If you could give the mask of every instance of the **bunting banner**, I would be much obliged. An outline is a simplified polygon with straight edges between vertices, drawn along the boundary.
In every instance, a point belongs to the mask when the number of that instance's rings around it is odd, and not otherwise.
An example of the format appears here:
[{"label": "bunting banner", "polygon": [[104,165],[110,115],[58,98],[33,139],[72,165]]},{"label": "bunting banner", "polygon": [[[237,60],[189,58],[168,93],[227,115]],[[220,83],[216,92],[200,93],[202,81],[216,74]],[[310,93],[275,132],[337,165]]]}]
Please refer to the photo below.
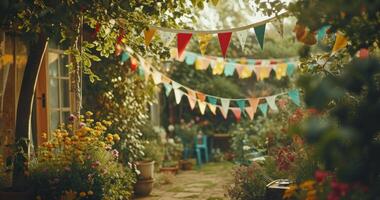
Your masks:
[{"label": "bunting banner", "polygon": [[243,113],[246,113],[249,119],[253,120],[258,108],[266,118],[269,109],[274,112],[278,112],[279,108],[276,104],[276,98],[282,96],[287,95],[290,100],[294,102],[297,106],[301,106],[299,91],[296,89],[268,96],[260,97],[249,97],[237,99],[220,97],[200,92],[183,85],[171,79],[153,67],[149,62],[138,56],[138,60],[137,58],[129,56],[131,60],[131,65],[133,60],[134,64],[139,66],[139,71],[146,75],[145,78],[150,78],[156,84],[163,84],[166,96],[170,96],[172,90],[174,93],[174,97],[177,104],[181,104],[184,95],[188,100],[189,106],[193,111],[197,103],[199,108],[200,113],[204,115],[207,107],[213,115],[217,114],[217,109],[219,109],[223,117],[227,119],[230,110],[235,118],[239,122]]},{"label": "bunting banner", "polygon": [[287,15],[287,11],[281,12],[275,15],[266,17],[262,20],[245,26],[234,28],[229,29],[213,30],[201,30],[179,29],[166,28],[152,25],[148,30],[144,31],[145,45],[148,46],[152,40],[157,31],[161,39],[165,46],[166,46],[171,42],[173,34],[177,36],[177,42],[178,56],[180,57],[182,54],[193,35],[195,35],[199,42],[199,47],[201,52],[204,56],[208,43],[212,39],[213,35],[217,35],[221,49],[222,55],[225,59],[232,36],[236,34],[238,38],[241,47],[244,49],[245,43],[249,30],[253,28],[256,35],[257,40],[261,49],[265,48],[264,47],[264,42],[266,23],[272,23],[273,25],[280,34],[283,35],[283,22],[281,18]]},{"label": "bunting banner", "polygon": [[347,46],[348,41],[347,40],[347,39],[342,33],[338,32],[336,34],[336,40],[333,47],[332,52],[333,53],[335,53]]},{"label": "bunting banner", "polygon": [[220,57],[203,56],[203,55],[187,51],[185,51],[182,58],[178,59],[176,54],[171,56],[171,60],[176,60],[181,62],[185,61],[186,64],[190,65],[194,65],[196,70],[206,70],[211,67],[213,75],[217,75],[232,76],[236,73],[239,78],[242,79],[250,78],[255,74],[257,80],[261,81],[269,77],[273,71],[276,79],[281,79],[284,77],[293,75],[299,64],[298,59],[296,58],[269,59],[248,59],[244,58],[234,59],[224,59]]}]

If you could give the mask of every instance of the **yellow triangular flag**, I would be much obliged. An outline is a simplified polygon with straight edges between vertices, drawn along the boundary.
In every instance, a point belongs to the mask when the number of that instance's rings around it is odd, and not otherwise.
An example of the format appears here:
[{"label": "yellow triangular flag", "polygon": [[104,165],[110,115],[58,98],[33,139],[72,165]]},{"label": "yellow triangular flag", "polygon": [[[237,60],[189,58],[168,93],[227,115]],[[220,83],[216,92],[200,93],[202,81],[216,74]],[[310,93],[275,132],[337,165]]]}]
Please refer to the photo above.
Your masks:
[{"label": "yellow triangular flag", "polygon": [[287,63],[280,63],[278,64],[277,65],[277,66],[275,70],[276,74],[276,78],[279,79],[280,79],[286,75],[287,71],[287,65],[288,67]]},{"label": "yellow triangular flag", "polygon": [[206,107],[206,102],[203,102],[198,100],[198,104],[201,114],[204,115]]},{"label": "yellow triangular flag", "polygon": [[244,65],[242,69],[240,77],[241,79],[248,78],[252,76],[252,72],[247,65]]},{"label": "yellow triangular flag", "polygon": [[212,71],[212,74],[215,75],[219,75],[223,74],[224,70],[224,62],[220,60],[219,60],[217,61],[216,62],[216,63]]},{"label": "yellow triangular flag", "polygon": [[210,61],[210,60],[199,57],[198,57],[195,62],[195,66],[196,70],[206,70],[208,68]]},{"label": "yellow triangular flag", "polygon": [[262,80],[269,77],[270,75],[270,71],[271,73],[272,68],[266,66],[264,67],[257,67],[255,68],[255,72],[257,76],[258,81],[259,80]]},{"label": "yellow triangular flag", "polygon": [[335,43],[333,47],[332,53],[335,53],[341,49],[345,47],[346,47],[347,43],[348,42],[346,37],[344,37],[344,35],[342,33],[338,32],[336,34],[336,39]]},{"label": "yellow triangular flag", "polygon": [[216,105],[214,105],[207,103],[208,106],[211,112],[215,115],[216,113]]},{"label": "yellow triangular flag", "polygon": [[155,34],[156,30],[157,29],[151,28],[149,30],[145,30],[144,33],[145,39],[144,37],[145,43],[145,45],[148,46],[152,40]]},{"label": "yellow triangular flag", "polygon": [[210,34],[201,33],[197,35],[199,43],[199,48],[201,52],[202,55],[204,55],[206,51],[206,49],[210,40],[212,39],[212,35]]}]

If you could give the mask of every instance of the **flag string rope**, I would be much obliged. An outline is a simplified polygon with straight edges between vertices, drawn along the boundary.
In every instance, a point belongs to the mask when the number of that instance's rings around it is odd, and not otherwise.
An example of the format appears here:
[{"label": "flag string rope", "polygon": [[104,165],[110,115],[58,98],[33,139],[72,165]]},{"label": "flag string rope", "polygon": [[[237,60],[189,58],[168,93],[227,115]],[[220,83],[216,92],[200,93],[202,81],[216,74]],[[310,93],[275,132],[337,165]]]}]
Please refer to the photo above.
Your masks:
[{"label": "flag string rope", "polygon": [[253,98],[262,100],[263,99],[274,96],[279,96],[287,94],[287,92],[278,93],[278,94],[260,97],[241,98],[228,98],[212,95],[201,92],[198,91],[183,85],[165,75],[155,68],[154,68],[152,64],[147,62],[147,61],[140,56],[138,56],[140,63],[150,64],[149,65],[149,66],[144,65],[142,66],[144,71],[150,73],[155,74],[153,73],[158,73],[163,77],[172,82],[176,83],[181,87],[182,87],[187,90],[191,90],[192,91],[201,93],[207,96],[219,99],[228,99],[231,101],[236,101],[243,100],[248,101]]},{"label": "flag string rope", "polygon": [[203,34],[213,34],[227,32],[236,32],[249,29],[258,26],[265,24],[279,17],[281,17],[287,14],[288,12],[289,11],[284,11],[272,16],[267,18],[261,21],[250,24],[245,26],[233,28],[226,29],[212,30],[201,30],[181,29],[175,29],[157,26],[155,25],[151,25],[150,28],[156,29],[161,31],[175,33],[184,33]]}]

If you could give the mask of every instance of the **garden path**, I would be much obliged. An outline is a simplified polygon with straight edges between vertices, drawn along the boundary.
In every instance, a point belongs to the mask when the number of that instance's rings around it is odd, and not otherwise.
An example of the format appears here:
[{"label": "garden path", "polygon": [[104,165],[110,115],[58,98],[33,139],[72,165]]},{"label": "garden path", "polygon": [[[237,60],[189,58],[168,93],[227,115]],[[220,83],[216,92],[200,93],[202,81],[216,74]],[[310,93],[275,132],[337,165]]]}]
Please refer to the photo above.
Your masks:
[{"label": "garden path", "polygon": [[[178,200],[182,199],[203,200],[223,200],[227,199],[224,195],[226,191],[226,185],[231,181],[232,177],[231,173],[232,171],[233,164],[228,162],[220,162],[218,163],[209,163],[203,166],[199,169],[188,171],[181,171],[174,177],[169,176],[160,174],[156,175],[156,182],[159,184],[156,184],[150,196],[142,198],[137,198],[137,200]],[[166,182],[173,182],[170,184],[163,184]]]}]

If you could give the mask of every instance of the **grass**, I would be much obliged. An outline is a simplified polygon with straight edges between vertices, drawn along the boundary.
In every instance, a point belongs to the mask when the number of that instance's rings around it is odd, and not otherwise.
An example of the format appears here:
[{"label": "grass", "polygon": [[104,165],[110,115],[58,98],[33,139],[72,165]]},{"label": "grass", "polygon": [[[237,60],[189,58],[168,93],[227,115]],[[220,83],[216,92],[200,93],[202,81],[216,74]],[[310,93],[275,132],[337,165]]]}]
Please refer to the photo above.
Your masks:
[{"label": "grass", "polygon": [[183,192],[186,190],[184,188],[180,186],[175,186],[177,187],[174,187],[168,190],[168,192],[175,192],[176,193]]},{"label": "grass", "polygon": [[207,200],[224,200],[224,198],[218,197],[211,197],[207,198]]}]

